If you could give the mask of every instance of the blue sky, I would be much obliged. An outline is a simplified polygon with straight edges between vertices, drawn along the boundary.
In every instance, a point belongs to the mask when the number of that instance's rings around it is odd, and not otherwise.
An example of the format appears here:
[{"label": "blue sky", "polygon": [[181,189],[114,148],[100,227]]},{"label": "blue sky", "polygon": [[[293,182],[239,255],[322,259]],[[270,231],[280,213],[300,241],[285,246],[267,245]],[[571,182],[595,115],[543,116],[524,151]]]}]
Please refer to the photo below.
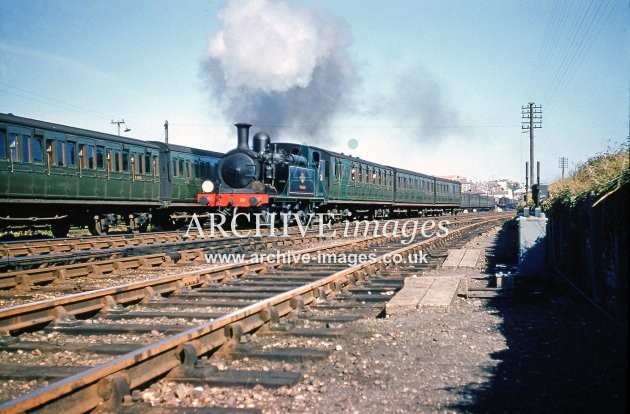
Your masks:
[{"label": "blue sky", "polygon": [[[542,182],[559,178],[558,157],[568,157],[570,166],[627,140],[630,108],[629,7],[623,0],[475,1],[402,0],[246,1],[159,1],[0,0],[0,112],[112,133],[117,129],[110,121],[124,119],[132,130],[126,135],[142,139],[164,139],[163,124],[168,119],[170,142],[225,152],[236,145],[234,122],[254,122],[253,132],[264,129],[276,140],[312,143],[382,163],[439,175],[462,175],[474,179],[505,178],[524,181],[524,165],[529,156],[529,136],[521,133],[521,107],[531,101],[543,106],[543,127],[536,130],[536,160],[542,163]],[[348,147],[350,138],[359,142],[355,150]]]}]

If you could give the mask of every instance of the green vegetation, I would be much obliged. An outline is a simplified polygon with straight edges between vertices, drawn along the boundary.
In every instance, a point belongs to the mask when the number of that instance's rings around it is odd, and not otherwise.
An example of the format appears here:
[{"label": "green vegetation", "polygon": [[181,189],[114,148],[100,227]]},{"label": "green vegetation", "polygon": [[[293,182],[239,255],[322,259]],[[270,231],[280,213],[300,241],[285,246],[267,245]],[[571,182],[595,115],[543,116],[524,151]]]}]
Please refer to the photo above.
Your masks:
[{"label": "green vegetation", "polygon": [[559,203],[568,203],[574,205],[582,199],[592,196],[594,203],[630,181],[630,157],[627,144],[618,149],[608,151],[591,158],[579,165],[576,170],[568,178],[554,182],[549,187],[549,199],[543,203],[543,208],[547,210]]}]

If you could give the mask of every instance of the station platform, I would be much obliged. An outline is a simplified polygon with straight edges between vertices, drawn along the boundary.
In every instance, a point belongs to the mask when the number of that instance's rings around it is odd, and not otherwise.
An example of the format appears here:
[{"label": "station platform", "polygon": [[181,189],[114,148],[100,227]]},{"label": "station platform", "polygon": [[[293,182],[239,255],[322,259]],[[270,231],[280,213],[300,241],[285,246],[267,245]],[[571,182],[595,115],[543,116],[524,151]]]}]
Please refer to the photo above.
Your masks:
[{"label": "station platform", "polygon": [[393,315],[424,307],[448,307],[458,294],[466,294],[468,279],[471,275],[480,273],[476,268],[482,253],[483,249],[467,249],[451,249],[441,268],[430,275],[406,277],[403,288],[386,304],[386,314]]}]

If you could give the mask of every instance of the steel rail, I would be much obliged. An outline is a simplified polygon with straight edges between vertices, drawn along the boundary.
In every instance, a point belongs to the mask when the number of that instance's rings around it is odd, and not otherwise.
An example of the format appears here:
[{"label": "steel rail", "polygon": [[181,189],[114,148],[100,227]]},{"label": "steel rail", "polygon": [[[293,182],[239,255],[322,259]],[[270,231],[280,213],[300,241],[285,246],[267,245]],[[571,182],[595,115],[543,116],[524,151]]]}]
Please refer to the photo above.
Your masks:
[{"label": "steel rail", "polygon": [[58,253],[67,253],[94,250],[108,249],[120,247],[133,247],[145,245],[153,245],[165,243],[196,239],[198,235],[193,231],[186,236],[186,232],[178,231],[170,232],[157,232],[134,234],[116,234],[105,236],[90,236],[47,239],[28,240],[6,241],[0,242],[0,260],[6,260],[10,258],[35,255],[44,255]]},{"label": "steel rail", "polygon": [[[270,267],[277,267],[284,263],[272,263],[276,255],[269,255],[260,263],[231,263],[149,280],[95,290],[37,302],[0,309],[0,333],[9,334],[13,331],[36,325],[47,323],[93,312],[103,312],[121,305],[138,302],[148,296],[152,296],[170,294],[189,286],[195,286],[230,278],[245,276],[254,271],[260,271]],[[356,240],[339,242],[323,247],[319,246],[291,252],[295,256],[320,251],[338,250],[344,246],[375,242],[385,237],[379,236]]]},{"label": "steel rail", "polygon": [[125,234],[105,236],[89,236],[77,238],[43,239],[24,241],[20,241],[0,242],[0,259],[4,259],[32,255],[42,255],[56,253],[66,253],[90,250],[109,249],[111,248],[158,244],[196,238],[193,231],[191,238],[184,238],[185,233],[178,231],[174,232],[164,232],[133,234]]},{"label": "steel rail", "polygon": [[[272,243],[269,238],[262,238],[250,237],[246,238],[233,238],[199,239],[183,242],[179,244],[141,247],[140,252],[144,249],[151,250],[152,247],[162,250],[166,247],[172,249],[180,247],[184,250],[159,252],[159,253],[125,256],[134,253],[127,248],[109,252],[112,259],[93,261],[87,261],[80,263],[0,273],[0,289],[6,289],[15,288],[25,290],[36,284],[61,283],[69,279],[81,277],[91,277],[103,275],[114,275],[131,270],[145,268],[160,267],[170,265],[174,262],[190,262],[204,260],[204,251],[214,249],[219,252],[233,252],[246,248],[254,249],[259,248],[269,248]],[[317,235],[307,233],[303,236],[298,233],[288,238],[282,238],[277,240],[276,244],[282,246],[312,242],[322,239]],[[192,243],[201,245],[199,247],[186,249],[184,248]],[[96,252],[95,258],[99,258],[102,252]]]},{"label": "steel rail", "polygon": [[[271,320],[275,320],[302,306],[342,288],[347,284],[383,269],[389,265],[386,258],[395,255],[416,251],[437,240],[433,237],[380,256],[375,260],[357,265],[305,285],[245,307],[214,320],[124,355],[105,363],[64,379],[0,405],[0,413],[12,413],[33,411],[42,412],[58,412],[62,410],[72,412],[83,412],[97,408],[101,410],[112,410],[119,406],[130,390],[167,373],[182,364],[193,367],[197,361],[197,357],[239,338],[242,334],[253,331]],[[508,218],[501,216],[467,225],[452,231],[445,239],[450,239],[477,226]],[[302,249],[301,254],[314,253],[322,248]],[[177,282],[176,277],[169,277],[171,283]],[[334,249],[340,246],[332,246],[327,249]]]}]

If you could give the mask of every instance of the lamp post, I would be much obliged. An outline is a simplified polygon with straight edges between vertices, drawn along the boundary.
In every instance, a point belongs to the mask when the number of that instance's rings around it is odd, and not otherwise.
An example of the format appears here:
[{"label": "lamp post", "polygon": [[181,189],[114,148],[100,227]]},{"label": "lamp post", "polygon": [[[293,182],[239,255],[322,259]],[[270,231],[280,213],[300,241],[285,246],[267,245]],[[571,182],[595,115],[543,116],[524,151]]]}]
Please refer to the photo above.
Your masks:
[{"label": "lamp post", "polygon": [[132,130],[126,125],[124,118],[123,120],[117,121],[112,120],[111,123],[112,124],[117,124],[118,136],[120,136],[120,125],[123,124],[125,125],[125,129],[124,132],[128,132]]}]

